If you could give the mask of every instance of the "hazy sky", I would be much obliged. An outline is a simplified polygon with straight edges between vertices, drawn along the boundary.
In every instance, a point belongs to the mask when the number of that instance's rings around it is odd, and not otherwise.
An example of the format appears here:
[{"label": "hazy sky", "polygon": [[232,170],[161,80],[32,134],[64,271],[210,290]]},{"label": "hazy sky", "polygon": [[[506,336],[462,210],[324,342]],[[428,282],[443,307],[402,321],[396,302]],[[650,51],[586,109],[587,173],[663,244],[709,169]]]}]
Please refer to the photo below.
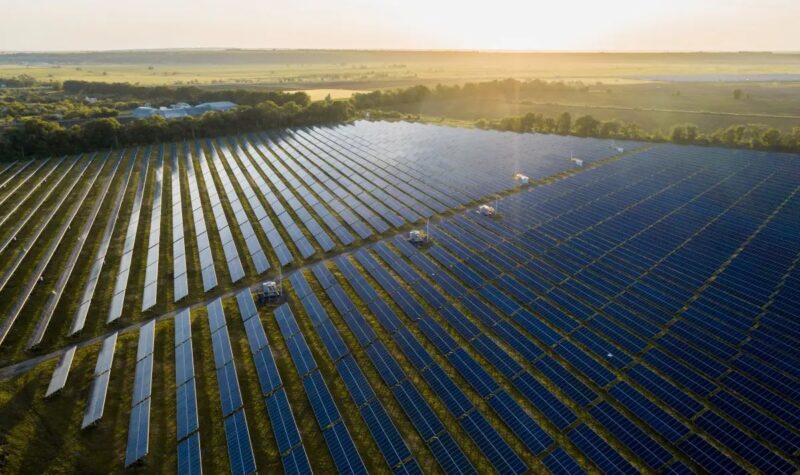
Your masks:
[{"label": "hazy sky", "polygon": [[0,0],[0,51],[25,50],[88,50],[189,47],[298,48],[472,49],[529,50],[800,50],[800,0],[523,0],[329,0],[136,0]]}]

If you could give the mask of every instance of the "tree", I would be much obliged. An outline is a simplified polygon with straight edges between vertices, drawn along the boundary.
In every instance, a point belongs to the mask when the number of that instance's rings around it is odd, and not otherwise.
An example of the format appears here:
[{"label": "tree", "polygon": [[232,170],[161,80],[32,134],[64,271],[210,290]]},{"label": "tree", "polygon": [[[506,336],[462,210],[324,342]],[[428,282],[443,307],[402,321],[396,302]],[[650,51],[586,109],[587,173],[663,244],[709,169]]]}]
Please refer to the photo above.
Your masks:
[{"label": "tree", "polygon": [[736,88],[738,89],[734,89],[733,94],[733,98],[736,100],[740,100],[743,98],[744,94],[742,90],[743,89]]},{"label": "tree", "polygon": [[89,121],[83,124],[78,130],[79,138],[84,145],[90,149],[108,148],[118,146],[118,135],[122,125],[115,118],[104,118]]},{"label": "tree", "polygon": [[563,135],[569,134],[571,130],[571,115],[567,112],[563,112],[559,117],[556,124],[556,133]]},{"label": "tree", "polygon": [[580,136],[597,136],[599,131],[600,122],[592,117],[591,115],[587,115],[577,118],[575,122],[574,129],[575,133]]}]

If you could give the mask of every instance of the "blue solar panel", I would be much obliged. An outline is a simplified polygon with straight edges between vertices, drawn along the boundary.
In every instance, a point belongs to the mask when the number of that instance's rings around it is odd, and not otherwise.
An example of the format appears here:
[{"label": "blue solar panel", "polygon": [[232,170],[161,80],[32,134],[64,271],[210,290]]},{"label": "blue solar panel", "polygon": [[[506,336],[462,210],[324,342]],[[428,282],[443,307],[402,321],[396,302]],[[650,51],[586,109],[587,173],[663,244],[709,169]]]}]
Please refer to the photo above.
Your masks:
[{"label": "blue solar panel", "polygon": [[198,475],[202,474],[201,454],[199,433],[195,432],[190,436],[179,443],[177,447],[177,473],[180,475]]},{"label": "blue solar panel", "polygon": [[470,437],[475,441],[477,445],[493,467],[500,473],[521,473],[525,472],[529,469],[524,462],[510,447],[480,413],[476,409],[460,420],[461,425]]},{"label": "blue solar panel", "polygon": [[340,415],[335,403],[322,377],[317,370],[306,377],[302,382],[320,428],[325,429],[334,423],[340,420]]},{"label": "blue solar panel", "polygon": [[148,453],[149,445],[150,398],[148,398],[132,407],[130,418],[125,463],[126,468],[140,460]]},{"label": "blue solar panel", "polygon": [[336,363],[336,367],[350,394],[357,406],[361,406],[377,397],[376,396],[371,386],[355,360],[350,354]]},{"label": "blue solar panel", "polygon": [[430,447],[434,457],[437,461],[444,472],[450,474],[477,474],[476,470],[452,437],[448,433],[436,438],[430,442]]},{"label": "blue solar panel", "polygon": [[559,447],[542,460],[544,464],[554,475],[571,475],[575,474],[586,473],[578,464],[563,448]]},{"label": "blue solar panel", "polygon": [[177,425],[176,430],[177,440],[182,440],[199,429],[198,420],[196,394],[194,378],[176,389],[176,421]]},{"label": "blue solar panel", "polygon": [[305,450],[298,448],[281,457],[284,473],[292,475],[305,475],[313,473]]},{"label": "blue solar panel", "polygon": [[402,437],[379,401],[375,400],[361,407],[360,411],[363,418],[386,462],[389,467],[393,468],[401,464],[407,459],[411,457],[411,453],[405,443]]},{"label": "blue solar panel", "polygon": [[638,473],[638,471],[632,466],[611,447],[606,442],[606,441],[585,425],[581,424],[568,434],[569,439],[593,462],[597,465],[600,470],[605,473]]},{"label": "blue solar panel", "polygon": [[224,423],[230,465],[232,474],[237,475],[244,475],[256,472],[256,467],[244,410],[242,409],[225,418]]},{"label": "blue solar panel", "polygon": [[219,385],[220,398],[222,407],[223,416],[227,416],[242,406],[242,401],[234,363],[232,362],[224,366],[217,369],[217,377]]},{"label": "blue solar panel", "polygon": [[339,473],[364,474],[368,473],[344,423],[340,422],[322,432],[325,439],[335,465]]},{"label": "blue solar panel", "polygon": [[279,453],[284,454],[301,444],[299,432],[286,395],[285,390],[282,388],[266,399],[266,403],[272,428],[277,444]]}]

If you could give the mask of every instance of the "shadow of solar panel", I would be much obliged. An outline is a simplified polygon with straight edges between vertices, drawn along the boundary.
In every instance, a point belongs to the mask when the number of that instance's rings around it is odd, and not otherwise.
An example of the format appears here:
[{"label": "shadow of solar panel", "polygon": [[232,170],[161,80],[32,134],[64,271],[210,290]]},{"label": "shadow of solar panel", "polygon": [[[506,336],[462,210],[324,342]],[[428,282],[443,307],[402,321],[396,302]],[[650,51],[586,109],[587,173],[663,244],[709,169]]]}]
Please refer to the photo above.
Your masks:
[{"label": "shadow of solar panel", "polygon": [[177,471],[178,475],[201,475],[202,471],[201,454],[199,433],[196,432],[178,444],[177,449]]},{"label": "shadow of solar panel", "polygon": [[363,474],[368,473],[347,429],[343,422],[338,422],[333,426],[322,432],[334,463],[340,473]]},{"label": "shadow of solar panel", "polygon": [[303,451],[299,432],[294,418],[284,389],[282,387],[266,399],[266,403],[273,432],[275,436],[279,453],[284,454],[296,447]]},{"label": "shadow of solar panel", "polygon": [[126,452],[125,467],[127,468],[144,457],[148,453],[149,441],[150,398],[148,398],[143,401],[132,408],[129,425],[128,439]]},{"label": "shadow of solar panel", "polygon": [[249,433],[245,415],[243,408],[225,418],[224,423],[230,465],[232,474],[237,475],[244,475],[256,472],[256,467]]}]

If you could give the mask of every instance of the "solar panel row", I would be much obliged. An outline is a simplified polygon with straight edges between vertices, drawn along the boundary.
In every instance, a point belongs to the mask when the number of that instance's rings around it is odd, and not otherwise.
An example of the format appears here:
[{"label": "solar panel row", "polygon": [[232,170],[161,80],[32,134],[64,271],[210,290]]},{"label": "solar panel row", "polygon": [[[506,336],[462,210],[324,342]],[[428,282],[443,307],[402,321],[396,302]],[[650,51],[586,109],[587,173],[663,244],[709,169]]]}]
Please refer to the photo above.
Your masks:
[{"label": "solar panel row", "polygon": [[[171,156],[171,187],[172,209],[171,217],[172,227],[173,273],[173,301],[176,302],[186,297],[189,291],[188,283],[185,236],[183,219],[180,164],[178,156],[177,144],[172,144],[170,152]],[[188,145],[184,143],[184,149],[183,153],[186,154]]]},{"label": "solar panel row", "polygon": [[139,328],[139,335],[132,401],[132,406],[130,418],[125,463],[126,468],[138,462],[145,457],[149,449],[149,434],[150,408],[152,389],[153,356],[155,332],[155,319],[148,322]]},{"label": "solar panel row", "polygon": [[97,359],[88,402],[85,410],[81,428],[84,429],[98,422],[102,416],[104,411],[106,394],[114,355],[114,351],[117,339],[117,333],[115,332],[103,340]]},{"label": "solar panel row", "polygon": [[159,148],[154,170],[152,208],[150,218],[150,229],[147,244],[147,252],[144,285],[142,303],[142,312],[156,305],[158,286],[158,271],[159,249],[161,229],[161,215],[163,188],[164,145],[162,144]]},{"label": "solar panel row", "polygon": [[184,309],[175,315],[174,320],[175,336],[174,340],[176,381],[176,437],[178,441],[177,453],[178,457],[177,467],[179,475],[190,475],[202,473],[198,414],[195,375],[192,346],[191,317],[189,309]]},{"label": "solar panel row", "polygon": [[256,471],[255,461],[236,371],[236,367],[234,362],[221,299],[217,298],[207,306],[208,320],[211,331],[212,344],[226,437],[230,466],[232,474],[249,474]]}]

